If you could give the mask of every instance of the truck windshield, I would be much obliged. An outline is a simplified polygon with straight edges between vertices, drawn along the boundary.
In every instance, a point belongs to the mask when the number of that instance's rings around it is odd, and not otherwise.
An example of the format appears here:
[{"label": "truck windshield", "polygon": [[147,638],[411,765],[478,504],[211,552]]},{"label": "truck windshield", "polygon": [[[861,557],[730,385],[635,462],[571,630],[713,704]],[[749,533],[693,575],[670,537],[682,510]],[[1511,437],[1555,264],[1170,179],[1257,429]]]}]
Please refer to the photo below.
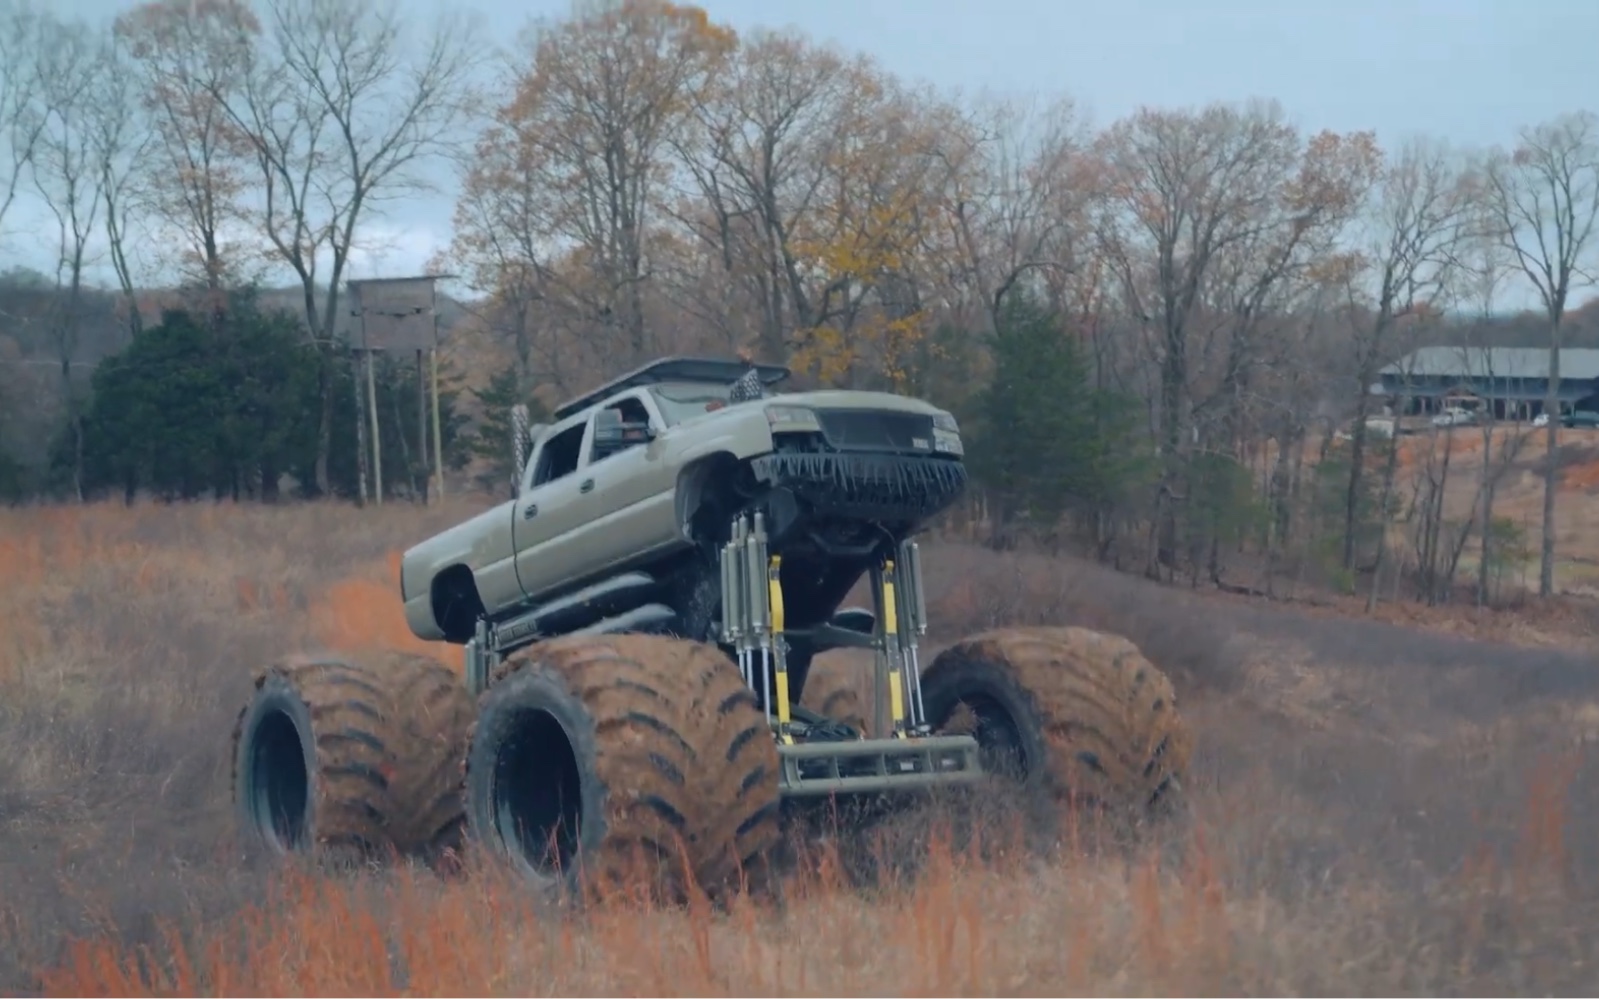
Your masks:
[{"label": "truck windshield", "polygon": [[731,387],[709,383],[653,385],[650,390],[656,398],[664,420],[670,426],[706,413],[728,403]]}]

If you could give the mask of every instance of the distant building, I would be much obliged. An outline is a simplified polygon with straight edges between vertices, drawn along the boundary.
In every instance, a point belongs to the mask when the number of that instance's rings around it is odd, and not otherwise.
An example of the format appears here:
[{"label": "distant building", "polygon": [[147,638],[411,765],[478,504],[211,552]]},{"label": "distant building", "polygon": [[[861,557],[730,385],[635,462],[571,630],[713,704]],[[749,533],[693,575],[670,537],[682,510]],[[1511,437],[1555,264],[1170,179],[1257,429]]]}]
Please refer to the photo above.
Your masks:
[{"label": "distant building", "polygon": [[[1370,387],[1371,394],[1384,399],[1390,411],[1402,400],[1402,415],[1432,414],[1451,406],[1492,409],[1495,419],[1529,419],[1543,411],[1548,386],[1549,350],[1537,348],[1463,347],[1424,347],[1379,371],[1379,382]],[[1561,350],[1559,398],[1562,410],[1599,410],[1599,349],[1567,348]]]}]

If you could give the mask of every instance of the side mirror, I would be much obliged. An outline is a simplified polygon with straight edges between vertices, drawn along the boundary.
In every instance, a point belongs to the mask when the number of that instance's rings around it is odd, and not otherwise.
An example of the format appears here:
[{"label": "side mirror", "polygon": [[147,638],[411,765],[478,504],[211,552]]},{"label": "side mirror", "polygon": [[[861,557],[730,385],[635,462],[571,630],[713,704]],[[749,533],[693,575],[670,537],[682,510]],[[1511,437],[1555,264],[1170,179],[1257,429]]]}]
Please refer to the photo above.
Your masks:
[{"label": "side mirror", "polygon": [[635,445],[653,440],[656,435],[647,421],[634,422],[624,421],[618,409],[601,409],[596,415],[593,449],[597,457],[603,457]]}]

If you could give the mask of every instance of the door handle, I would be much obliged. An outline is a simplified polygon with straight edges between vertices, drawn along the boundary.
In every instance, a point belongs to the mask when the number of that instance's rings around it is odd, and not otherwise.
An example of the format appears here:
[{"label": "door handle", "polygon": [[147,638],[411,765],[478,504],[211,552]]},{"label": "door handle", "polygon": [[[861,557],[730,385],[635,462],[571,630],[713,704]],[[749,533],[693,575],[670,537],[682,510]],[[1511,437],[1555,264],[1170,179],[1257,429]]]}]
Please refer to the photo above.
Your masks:
[{"label": "door handle", "polygon": [[526,506],[523,511],[523,520],[530,520],[537,516],[538,510],[537,503],[533,503]]},{"label": "door handle", "polygon": [[580,486],[580,493],[588,493],[593,490],[595,483],[594,478],[590,478],[583,481]]}]

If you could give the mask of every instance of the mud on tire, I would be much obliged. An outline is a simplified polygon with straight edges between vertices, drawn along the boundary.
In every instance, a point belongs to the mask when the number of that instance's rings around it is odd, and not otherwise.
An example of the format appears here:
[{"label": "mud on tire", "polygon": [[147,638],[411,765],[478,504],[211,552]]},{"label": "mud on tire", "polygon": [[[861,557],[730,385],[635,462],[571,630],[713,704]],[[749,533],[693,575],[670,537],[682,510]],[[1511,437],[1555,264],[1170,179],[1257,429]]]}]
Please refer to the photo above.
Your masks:
[{"label": "mud on tire", "polygon": [[816,654],[811,661],[801,700],[803,705],[832,719],[847,724],[866,737],[872,737],[871,704],[861,691],[869,688],[874,666],[872,654],[864,650],[840,649]]},{"label": "mud on tire", "polygon": [[470,834],[556,897],[581,885],[602,890],[639,882],[666,898],[681,897],[689,878],[715,896],[763,868],[778,839],[778,759],[766,718],[732,662],[711,646],[675,638],[642,635],[574,636],[539,643],[506,662],[480,700],[464,768]]},{"label": "mud on tire", "polygon": [[395,652],[379,652],[347,657],[292,657],[273,664],[256,675],[254,694],[239,714],[234,728],[232,798],[245,835],[274,854],[313,853],[340,860],[365,860],[392,854],[437,860],[459,834],[463,813],[457,773],[470,718],[471,700],[456,675],[431,659]]},{"label": "mud on tire", "polygon": [[966,638],[938,655],[923,675],[923,695],[928,717],[936,731],[974,733],[982,747],[984,767],[1019,780],[1024,786],[1046,790],[1059,800],[1138,813],[1165,813],[1175,805],[1191,754],[1192,737],[1178,713],[1172,683],[1126,639],[1074,627],[1001,629]]},{"label": "mud on tire", "polygon": [[460,771],[474,714],[474,701],[457,673],[429,659],[393,654],[386,662],[399,732],[394,776],[390,779],[391,805],[391,840],[405,852],[435,866],[452,861],[464,845],[466,820]]}]

